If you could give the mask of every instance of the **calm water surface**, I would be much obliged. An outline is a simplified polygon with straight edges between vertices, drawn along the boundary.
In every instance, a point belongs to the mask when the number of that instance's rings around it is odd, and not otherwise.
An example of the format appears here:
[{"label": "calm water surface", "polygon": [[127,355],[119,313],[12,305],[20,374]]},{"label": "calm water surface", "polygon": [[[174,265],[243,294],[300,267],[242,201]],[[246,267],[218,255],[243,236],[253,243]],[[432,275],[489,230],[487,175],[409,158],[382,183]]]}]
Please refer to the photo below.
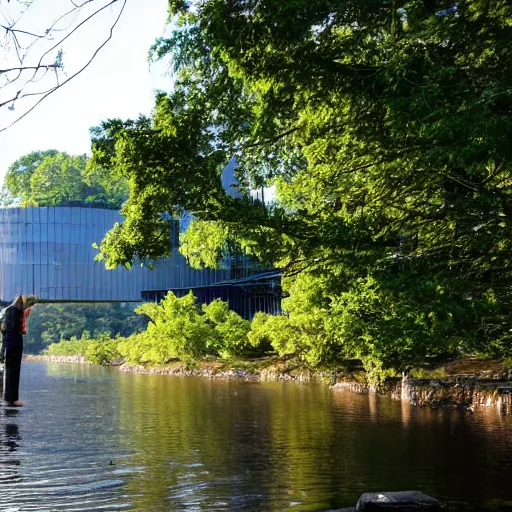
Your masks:
[{"label": "calm water surface", "polygon": [[360,493],[367,491],[417,489],[451,502],[463,501],[476,509],[503,509],[512,503],[512,416],[501,416],[493,410],[475,414],[417,409],[388,399],[331,390],[322,386],[273,383],[243,383],[211,381],[203,379],[125,374],[101,368],[23,362],[21,395],[26,407],[19,409],[0,408],[0,512],[128,510],[147,511],[323,511],[353,504]]}]

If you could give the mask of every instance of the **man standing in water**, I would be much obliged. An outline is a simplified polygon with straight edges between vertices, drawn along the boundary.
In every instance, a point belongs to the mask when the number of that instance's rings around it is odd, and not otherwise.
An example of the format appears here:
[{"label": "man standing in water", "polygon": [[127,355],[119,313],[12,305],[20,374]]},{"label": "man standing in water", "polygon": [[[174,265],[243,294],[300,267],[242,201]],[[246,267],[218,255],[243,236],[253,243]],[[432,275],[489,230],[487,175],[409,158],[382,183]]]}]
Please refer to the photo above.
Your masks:
[{"label": "man standing in water", "polygon": [[25,303],[21,295],[15,299],[13,303],[2,312],[2,330],[3,340],[2,347],[5,352],[4,375],[4,399],[9,405],[19,407],[24,405],[19,399],[19,385],[21,364],[23,349],[23,338],[22,334],[26,333],[25,324],[30,310]]}]

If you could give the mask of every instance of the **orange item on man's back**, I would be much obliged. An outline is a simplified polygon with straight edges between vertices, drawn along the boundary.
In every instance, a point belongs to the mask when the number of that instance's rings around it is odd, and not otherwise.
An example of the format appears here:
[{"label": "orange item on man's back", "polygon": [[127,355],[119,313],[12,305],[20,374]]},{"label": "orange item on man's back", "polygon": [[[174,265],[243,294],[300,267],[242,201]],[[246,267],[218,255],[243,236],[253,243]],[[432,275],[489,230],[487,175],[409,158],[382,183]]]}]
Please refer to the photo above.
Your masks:
[{"label": "orange item on man's back", "polygon": [[22,334],[26,334],[26,326],[27,320],[31,310],[31,308],[26,308],[24,311],[21,327],[21,332]]}]

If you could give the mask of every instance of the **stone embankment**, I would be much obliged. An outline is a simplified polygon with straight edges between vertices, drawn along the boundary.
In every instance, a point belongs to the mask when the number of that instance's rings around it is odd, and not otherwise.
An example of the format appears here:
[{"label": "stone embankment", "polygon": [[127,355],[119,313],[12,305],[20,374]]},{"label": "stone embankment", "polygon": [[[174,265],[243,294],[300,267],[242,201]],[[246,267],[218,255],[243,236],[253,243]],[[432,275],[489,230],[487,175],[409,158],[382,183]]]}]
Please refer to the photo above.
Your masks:
[{"label": "stone embankment", "polygon": [[369,385],[362,383],[347,381],[340,381],[331,387],[338,389],[346,389],[359,393],[366,393],[370,392],[387,395],[396,400],[406,400],[415,405],[426,407],[461,408],[473,410],[479,407],[497,407],[501,412],[512,413],[512,382],[508,380],[496,379],[480,379],[474,376],[458,376],[454,378],[442,379],[415,379],[406,377],[398,380],[392,380],[380,385]]},{"label": "stone embankment", "polygon": [[197,368],[189,368],[181,364],[155,367],[147,367],[140,365],[134,365],[124,364],[119,367],[119,371],[131,373],[164,375],[185,376],[194,376],[225,380],[262,381],[289,381],[307,383],[323,381],[327,378],[326,374],[319,372],[315,372],[305,369],[295,370],[285,369],[273,366],[268,368],[254,369],[227,368],[221,364],[204,364]]},{"label": "stone embankment", "polygon": [[380,385],[368,384],[357,380],[340,376],[331,371],[315,372],[308,369],[286,365],[272,365],[266,368],[237,369],[227,368],[223,365],[214,363],[202,365],[194,369],[189,369],[180,364],[171,365],[163,367],[148,367],[122,364],[119,369],[126,372],[167,375],[198,376],[216,379],[255,381],[288,381],[304,383],[318,382],[330,385],[334,390],[345,389],[358,393],[376,393],[389,396],[394,399],[410,401],[414,405],[430,407],[463,408],[473,410],[478,407],[496,407],[503,412],[512,413],[512,369],[452,375],[442,379],[415,379],[407,377],[400,379],[391,379]]}]

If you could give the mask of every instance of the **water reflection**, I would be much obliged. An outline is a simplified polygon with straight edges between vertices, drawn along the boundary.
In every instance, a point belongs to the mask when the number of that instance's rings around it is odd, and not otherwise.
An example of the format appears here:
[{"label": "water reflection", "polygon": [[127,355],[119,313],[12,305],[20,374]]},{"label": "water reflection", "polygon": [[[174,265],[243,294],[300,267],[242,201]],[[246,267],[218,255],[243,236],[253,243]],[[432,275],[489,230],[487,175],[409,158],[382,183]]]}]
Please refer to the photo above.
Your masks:
[{"label": "water reflection", "polygon": [[2,491],[4,495],[8,492],[11,484],[17,482],[20,478],[19,469],[20,461],[16,454],[20,444],[21,437],[19,431],[17,419],[20,410],[9,408],[3,408],[0,413],[1,432],[0,435],[0,482],[2,485]]},{"label": "water reflection", "polygon": [[512,416],[504,417],[489,409],[478,414],[422,409],[374,395],[358,395],[321,386],[266,383],[221,382],[204,379],[125,374],[91,367],[25,364],[22,393],[27,405],[23,410],[0,410],[0,475],[3,497],[7,494],[11,508],[38,510],[117,510],[121,508],[138,511],[320,511],[352,505],[363,491],[417,489],[441,498],[470,501],[478,511],[512,499],[509,483],[512,457]]},{"label": "water reflection", "polygon": [[374,395],[356,395],[346,392],[337,392],[333,397],[333,403],[338,409],[340,418],[350,418],[350,424],[342,433],[338,432],[336,442],[351,448],[345,452],[346,461],[343,471],[352,475],[359,484],[359,489],[394,489],[415,488],[450,502],[465,501],[467,507],[482,510],[498,500],[501,510],[507,509],[512,493],[509,486],[512,467],[512,417],[500,415],[495,409],[485,409],[477,412],[424,409],[412,406],[408,402],[394,401]]},{"label": "water reflection", "polygon": [[409,401],[404,401],[399,402],[401,403],[401,413],[402,425],[406,428],[410,426],[411,424],[411,419],[412,409],[413,407]]},{"label": "water reflection", "polygon": [[406,403],[377,396],[335,392],[323,387],[283,384],[254,384],[152,376],[124,376],[121,380],[121,424],[131,423],[132,429],[126,441],[138,451],[132,463],[142,470],[127,480],[127,489],[139,510],[286,510],[322,510],[349,505],[363,492],[373,489],[417,489],[448,500],[463,498],[481,503],[490,497],[507,499],[511,494],[506,483],[511,473],[505,472],[496,479],[496,468],[509,468],[512,452],[512,444],[509,436],[496,443],[493,424],[497,421],[503,432],[512,432],[510,420],[494,418],[488,428],[487,419],[466,413],[417,409]]},{"label": "water reflection", "polygon": [[19,441],[21,438],[19,434],[19,429],[18,424],[14,422],[19,413],[18,409],[8,409],[4,409],[3,420],[4,435],[2,439],[2,444],[6,446],[9,449],[7,451],[11,452],[15,451],[19,446]]},{"label": "water reflection", "polygon": [[200,379],[179,379],[144,376],[123,379],[121,423],[125,424],[132,417],[142,418],[141,422],[133,423],[131,445],[138,451],[133,464],[142,467],[151,464],[151,471],[142,471],[127,483],[126,489],[134,498],[140,510],[183,510],[194,506],[214,510],[283,510],[293,505],[299,511],[302,503],[309,511],[316,502],[319,508],[326,508],[325,489],[331,487],[328,482],[318,482],[318,470],[331,466],[330,457],[326,461],[325,452],[333,435],[329,409],[330,393],[328,389],[311,386],[281,386],[226,382],[216,382]]}]

